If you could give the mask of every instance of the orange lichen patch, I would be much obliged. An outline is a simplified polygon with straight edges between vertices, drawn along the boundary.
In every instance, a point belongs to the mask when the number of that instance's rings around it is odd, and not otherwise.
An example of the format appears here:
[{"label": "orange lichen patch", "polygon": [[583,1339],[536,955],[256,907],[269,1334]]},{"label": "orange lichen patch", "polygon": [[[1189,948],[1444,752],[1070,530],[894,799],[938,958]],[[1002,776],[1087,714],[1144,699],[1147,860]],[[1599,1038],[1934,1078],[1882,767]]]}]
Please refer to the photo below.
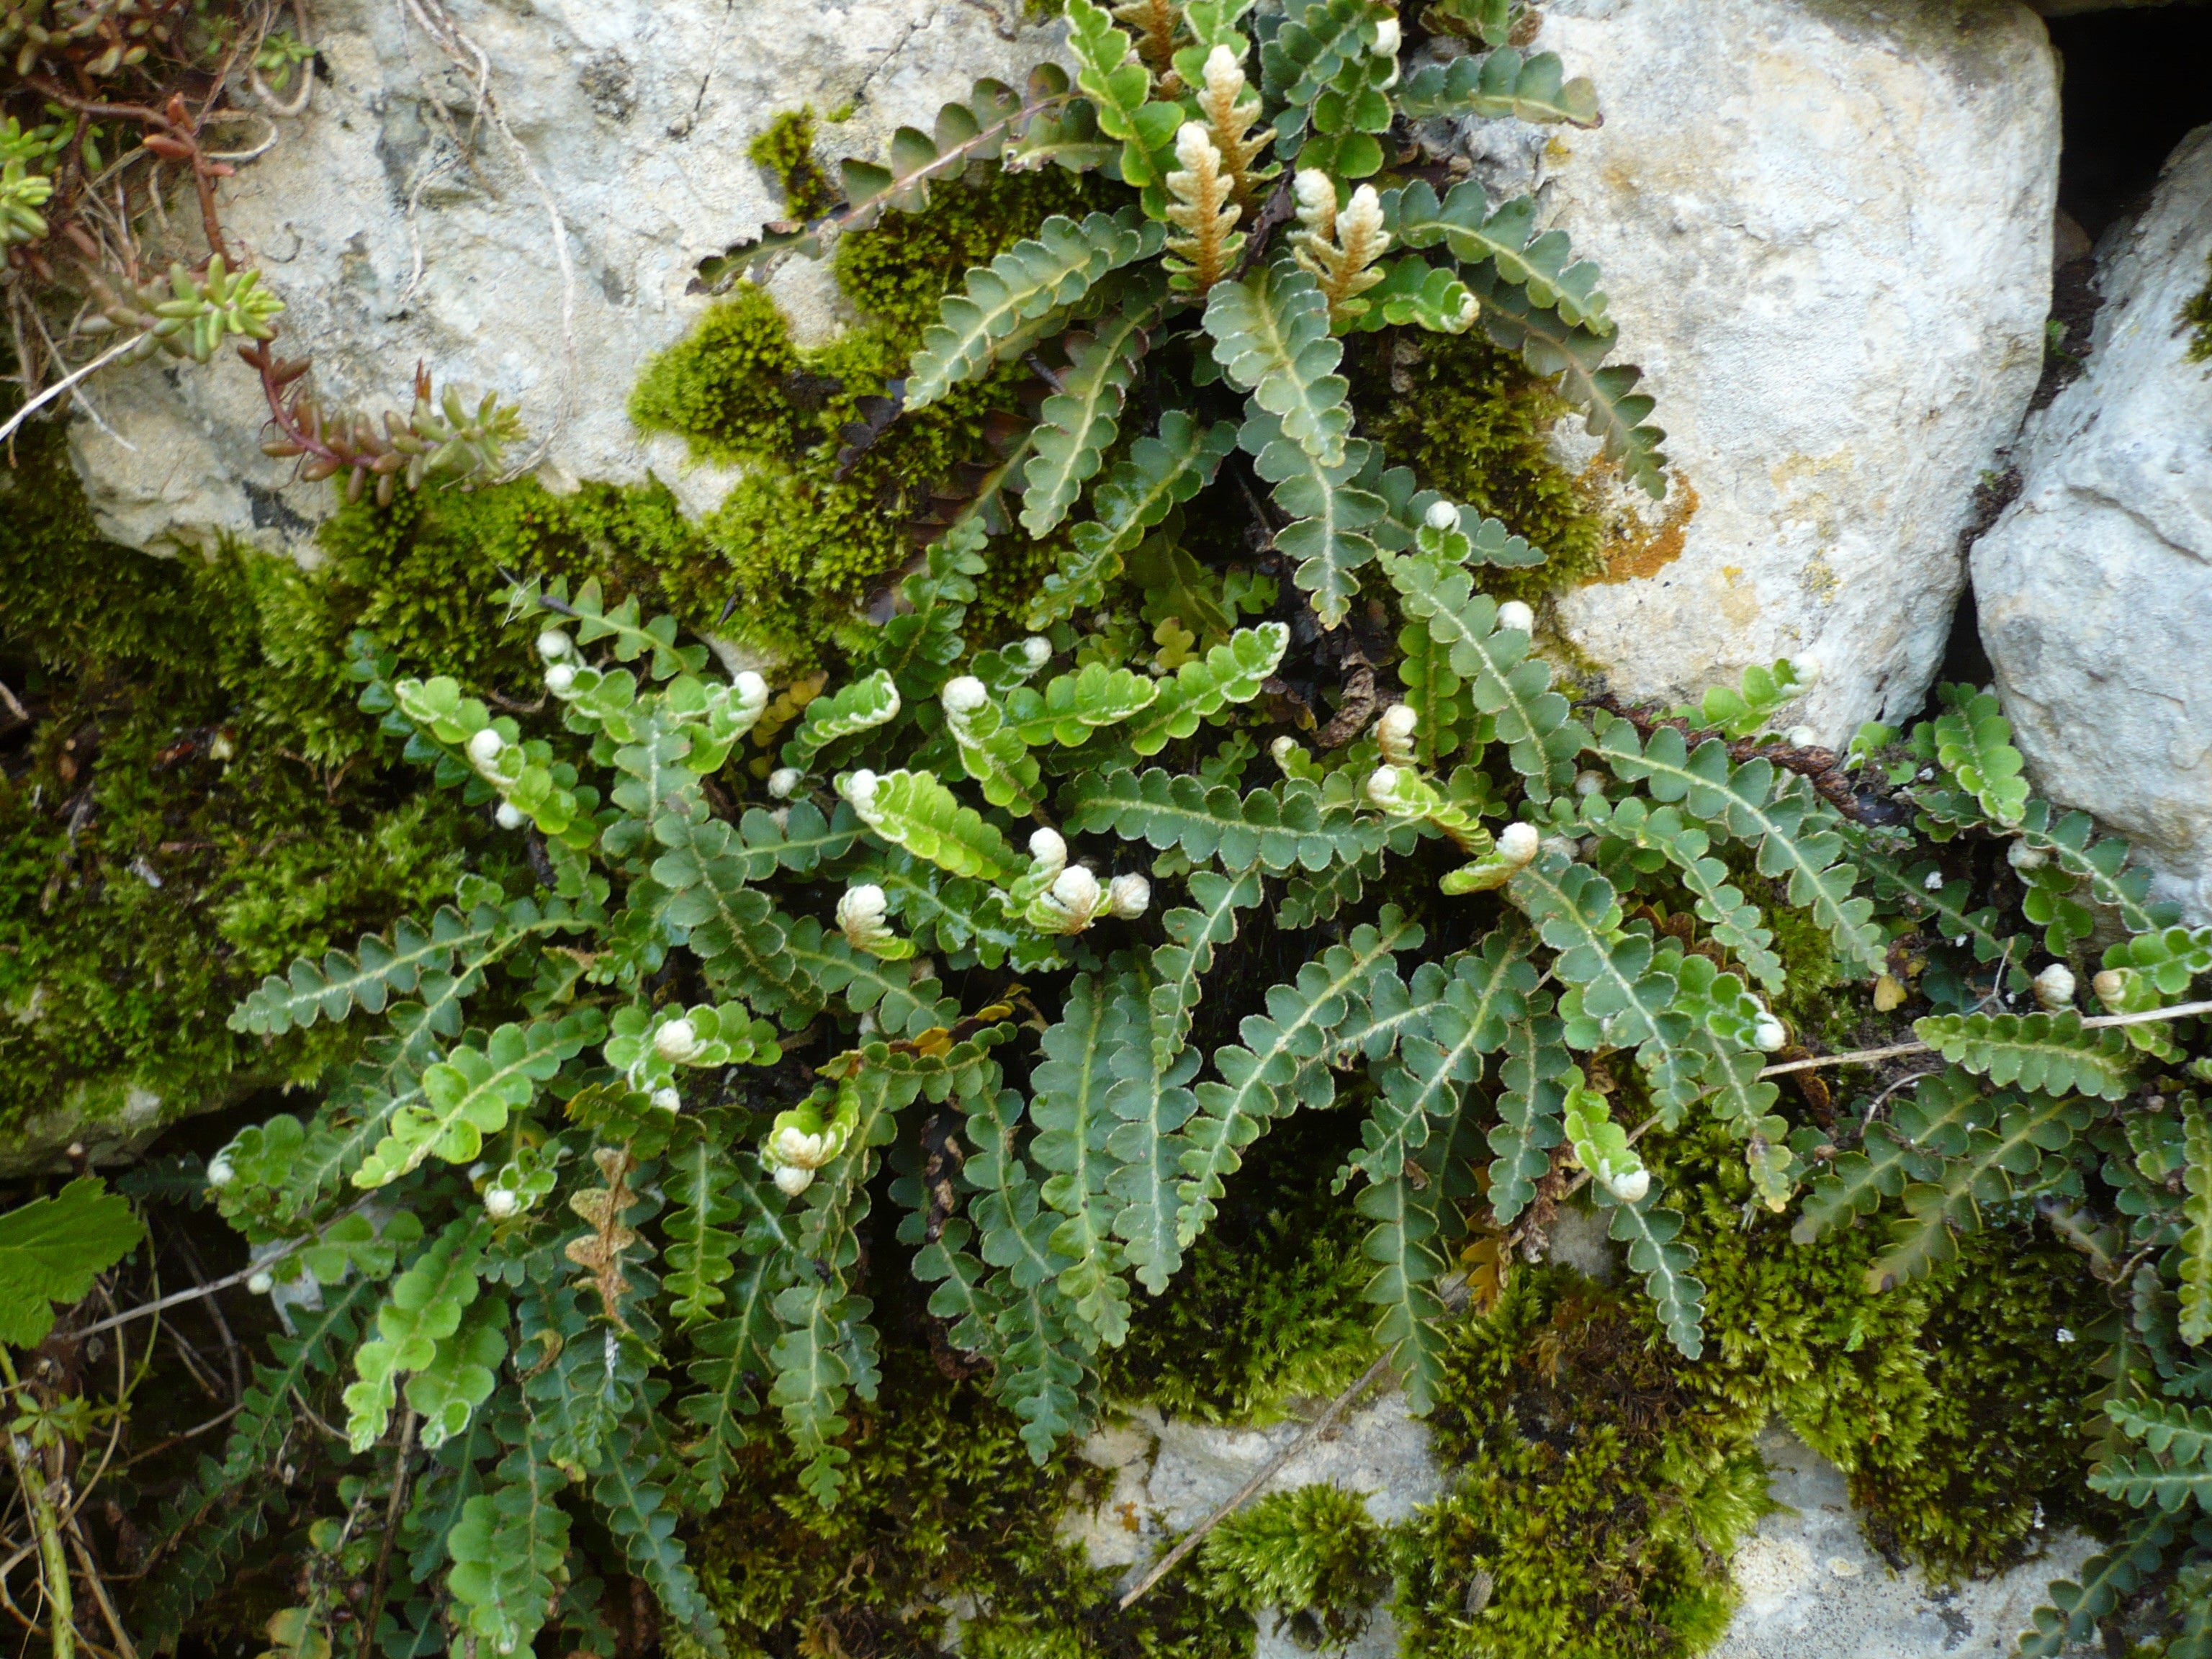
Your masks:
[{"label": "orange lichen patch", "polygon": [[1611,462],[1595,462],[1578,479],[1586,498],[1600,501],[1606,531],[1600,571],[1588,580],[1594,585],[1616,584],[1650,577],[1682,556],[1687,526],[1699,507],[1699,496],[1689,481],[1678,474],[1674,477],[1664,510],[1656,520],[1644,519],[1612,475],[1618,471]]}]

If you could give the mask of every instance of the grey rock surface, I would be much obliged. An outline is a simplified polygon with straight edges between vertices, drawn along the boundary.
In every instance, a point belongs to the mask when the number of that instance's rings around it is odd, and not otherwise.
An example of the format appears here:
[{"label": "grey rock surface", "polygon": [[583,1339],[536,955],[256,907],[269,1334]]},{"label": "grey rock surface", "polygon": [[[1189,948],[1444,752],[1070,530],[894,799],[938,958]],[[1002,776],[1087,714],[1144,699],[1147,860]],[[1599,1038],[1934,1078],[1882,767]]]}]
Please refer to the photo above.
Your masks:
[{"label": "grey rock surface", "polygon": [[2168,161],[2152,203],[2138,218],[2108,230],[2097,254],[2102,300],[2085,374],[2030,422],[2018,450],[2021,496],[1972,550],[1980,629],[2015,737],[2040,787],[2057,801],[2088,810],[2128,838],[2157,871],[2160,887],[2199,921],[2212,918],[2212,364],[2189,362],[2180,309],[2212,277],[2212,126],[2191,133]]},{"label": "grey rock surface", "polygon": [[[548,480],[635,481],[655,470],[696,509],[717,503],[727,478],[685,473],[681,445],[646,441],[627,421],[627,394],[650,355],[682,337],[709,301],[686,292],[698,260],[753,234],[781,205],[745,146],[777,113],[808,102],[824,113],[851,105],[851,118],[825,131],[825,150],[875,157],[897,125],[923,125],[982,75],[1015,80],[1054,49],[1058,26],[1030,27],[1018,0],[452,0],[452,18],[484,54],[486,84],[561,217],[574,281],[565,284],[548,208],[537,185],[494,128],[473,122],[474,88],[402,6],[385,0],[325,0],[313,8],[315,42],[331,73],[305,117],[280,123],[280,142],[224,189],[223,222],[287,302],[283,351],[314,356],[317,387],[332,404],[404,408],[418,358],[439,380],[519,401]],[[275,550],[301,550],[333,497],[328,486],[290,483],[290,464],[262,456],[256,436],[265,413],[255,377],[228,357],[215,366],[166,370],[167,360],[101,374],[86,390],[101,420],[73,422],[73,453],[106,533],[149,550],[229,535]],[[805,338],[838,326],[833,288],[822,267],[793,260],[774,285]]]},{"label": "grey rock surface", "polygon": [[[2054,1577],[2076,1574],[2095,1545],[2078,1534],[2051,1538],[2043,1555],[1996,1577],[1939,1590],[1914,1571],[1898,1574],[1866,1544],[1850,1512],[1843,1475],[1778,1423],[1759,1441],[1778,1509],[1740,1547],[1732,1565],[1742,1601],[1713,1659],[1970,1659],[2008,1654]],[[1149,1563],[1163,1543],[1206,1516],[1300,1429],[1294,1422],[1257,1431],[1175,1422],[1146,1410],[1091,1437],[1082,1455],[1115,1474],[1114,1490],[1095,1512],[1071,1516],[1066,1528],[1103,1565]],[[1424,1425],[1408,1414],[1402,1395],[1388,1394],[1349,1416],[1339,1434],[1323,1438],[1284,1466],[1265,1490],[1283,1491],[1320,1480],[1367,1493],[1369,1511],[1381,1522],[1401,1519],[1437,1495],[1440,1485]],[[1345,1659],[1395,1659],[1397,1632],[1386,1610],[1378,1609]],[[1256,1659],[1295,1659],[1302,1651],[1263,1618]],[[2082,1659],[2101,1649],[2068,1649]]]},{"label": "grey rock surface", "polygon": [[[1945,1589],[1931,1587],[1917,1570],[1899,1573],[1866,1544],[1849,1508],[1844,1476],[1783,1427],[1771,1425],[1759,1444],[1770,1472],[1769,1495],[1786,1508],[1767,1516],[1731,1562],[1741,1600],[1730,1629],[1711,1653],[1715,1659],[1990,1659],[2009,1654],[2053,1577],[2076,1576],[2095,1544],[2076,1533],[2051,1539],[2044,1555],[1996,1577]],[[2100,1644],[2065,1650],[2084,1656],[2102,1652]]]},{"label": "grey rock surface", "polygon": [[1597,131],[1557,131],[1540,151],[1544,210],[1602,270],[1622,341],[1616,358],[1644,367],[1677,476],[1665,504],[1621,493],[1612,581],[1577,590],[1558,605],[1555,625],[1620,693],[1680,698],[1780,656],[1817,658],[1823,679],[1793,714],[1827,740],[1844,739],[1863,720],[1915,709],[1941,656],[1964,572],[1959,542],[1977,478],[2016,429],[2042,364],[2059,137],[2057,64],[2040,20],[2015,0],[1552,0],[1539,43],[1595,81],[1606,122]]}]

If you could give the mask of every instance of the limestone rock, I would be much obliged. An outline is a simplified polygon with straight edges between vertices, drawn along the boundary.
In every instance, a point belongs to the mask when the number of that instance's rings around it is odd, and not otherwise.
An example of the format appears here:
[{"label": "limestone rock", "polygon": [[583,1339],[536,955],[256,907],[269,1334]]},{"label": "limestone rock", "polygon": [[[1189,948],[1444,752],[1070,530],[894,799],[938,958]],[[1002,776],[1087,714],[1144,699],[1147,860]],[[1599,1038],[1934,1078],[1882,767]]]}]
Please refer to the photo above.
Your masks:
[{"label": "limestone rock", "polygon": [[[305,118],[283,122],[280,143],[225,187],[223,222],[287,302],[283,352],[313,355],[317,386],[331,404],[405,408],[418,359],[439,380],[519,401],[548,480],[637,481],[653,470],[695,508],[715,505],[725,477],[686,478],[681,445],[646,440],[629,424],[625,401],[647,358],[685,334],[708,301],[686,292],[696,265],[782,210],[769,182],[744,151],[777,112],[809,102],[825,115],[851,106],[850,119],[823,130],[826,153],[878,156],[896,125],[929,125],[938,107],[987,74],[1015,82],[1054,47],[1057,27],[1028,27],[1019,0],[825,0],[809,5],[727,4],[725,0],[452,0],[452,17],[485,54],[490,92],[559,210],[573,272],[574,385],[563,343],[563,281],[547,207],[495,130],[472,123],[473,88],[400,6],[381,0],[327,0],[313,8],[315,43],[330,73]],[[71,429],[75,457],[106,533],[141,548],[205,543],[222,534],[296,552],[334,502],[330,486],[291,483],[291,465],[259,453],[264,403],[252,373],[230,358],[204,368],[155,362],[99,375],[85,389],[107,429],[83,417]],[[804,337],[836,327],[835,290],[819,265],[787,264],[775,285]]]},{"label": "limestone rock", "polygon": [[1620,526],[1611,580],[1574,592],[1558,605],[1555,625],[1619,693],[1680,699],[1778,656],[1817,658],[1824,678],[1792,717],[1839,741],[1866,719],[1915,711],[1941,656],[1964,574],[1959,542],[1977,477],[2014,432],[2042,364],[2059,134],[2057,64],[2040,21],[2014,0],[1552,0],[1540,44],[1596,81],[1605,125],[1591,133],[1556,129],[1539,162],[1546,216],[1601,265],[1622,338],[1616,359],[1643,365],[1677,474],[1668,501]]},{"label": "limestone rock", "polygon": [[[1711,1652],[1712,1659],[1917,1659],[1940,1655],[1976,1659],[2009,1655],[2053,1578],[2078,1576],[2094,1544],[2077,1533],[2051,1539],[2043,1555],[2004,1573],[1944,1590],[1929,1586],[1917,1569],[1897,1574],[1864,1540],[1850,1513],[1843,1475],[1785,1429],[1771,1425],[1759,1447],[1769,1469],[1769,1496],[1786,1507],[1764,1518],[1754,1533],[1740,1546],[1732,1565],[1741,1600],[1729,1630]],[[2102,1653],[2101,1643],[2064,1650],[2069,1656]]]},{"label": "limestone rock", "polygon": [[[1863,1540],[1849,1507],[1844,1476],[1778,1423],[1759,1440],[1777,1510],[1741,1546],[1732,1565],[1742,1601],[1714,1659],[1901,1659],[2007,1655],[2054,1577],[2076,1576],[2095,1545],[2071,1532],[2048,1540],[2044,1554],[1996,1577],[1939,1591],[1914,1571],[1897,1574]],[[1258,1431],[1177,1422],[1147,1409],[1091,1437],[1082,1455],[1115,1474],[1115,1490],[1094,1513],[1071,1516],[1066,1529],[1103,1565],[1135,1566],[1231,1497],[1268,1456],[1300,1431],[1294,1422]],[[1440,1474],[1430,1457],[1426,1427],[1409,1415],[1402,1395],[1389,1394],[1349,1415],[1338,1435],[1323,1438],[1285,1466],[1265,1490],[1281,1491],[1322,1480],[1366,1493],[1370,1514],[1387,1524],[1438,1495]],[[1340,1659],[1394,1659],[1398,1638],[1387,1611],[1379,1607]],[[1255,1659],[1296,1659],[1300,1650],[1263,1620]],[[2082,1659],[2100,1648],[2067,1649]]]},{"label": "limestone rock", "polygon": [[2184,303],[2205,288],[2212,248],[2212,126],[2195,131],[2170,158],[2151,204],[2138,219],[2108,231],[2098,253],[2102,299],[2086,373],[2031,421],[2017,454],[2023,481],[2020,498],[1975,545],[1972,562],[1981,632],[2015,737],[2040,787],[2059,802],[2088,810],[2130,840],[2159,872],[2160,886],[2200,922],[2212,918],[2212,365],[2188,362],[2189,331],[2178,322]]}]

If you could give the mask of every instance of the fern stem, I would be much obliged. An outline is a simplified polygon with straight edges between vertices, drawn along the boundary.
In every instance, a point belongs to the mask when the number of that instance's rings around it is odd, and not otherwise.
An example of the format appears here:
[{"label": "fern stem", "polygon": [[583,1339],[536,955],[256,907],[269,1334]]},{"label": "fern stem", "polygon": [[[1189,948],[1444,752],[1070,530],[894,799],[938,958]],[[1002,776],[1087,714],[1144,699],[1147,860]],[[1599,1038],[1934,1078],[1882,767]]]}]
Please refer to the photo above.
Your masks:
[{"label": "fern stem", "polygon": [[[1934,1044],[1915,1041],[1899,1044],[1787,1062],[1763,1068],[1757,1075],[1762,1079],[1818,1068],[1851,1064],[1863,1064],[1883,1059],[1934,1051]],[[2093,1017],[2081,1020],[2082,1030],[2095,1030],[2165,1022],[2212,1013],[2212,1000],[2203,1000],[2136,1012]]]}]

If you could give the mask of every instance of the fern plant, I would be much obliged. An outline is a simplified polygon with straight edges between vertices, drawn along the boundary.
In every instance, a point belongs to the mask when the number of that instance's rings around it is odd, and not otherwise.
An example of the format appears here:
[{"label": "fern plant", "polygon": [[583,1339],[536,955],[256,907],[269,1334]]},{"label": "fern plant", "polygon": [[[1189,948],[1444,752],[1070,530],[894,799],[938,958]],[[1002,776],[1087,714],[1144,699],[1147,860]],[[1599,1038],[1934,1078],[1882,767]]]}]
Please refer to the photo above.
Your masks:
[{"label": "fern plant", "polygon": [[[2112,1006],[2154,1012],[2212,961],[2206,942],[2150,900],[2124,848],[2027,797],[2000,717],[1972,690],[1910,734],[1863,733],[1848,767],[1778,726],[1817,672],[1778,663],[1684,710],[1627,709],[1584,695],[1538,648],[1529,607],[1484,592],[1493,574],[1541,565],[1543,550],[1477,519],[1359,436],[1341,366],[1362,335],[1389,327],[1492,334],[1558,381],[1626,473],[1657,493],[1664,464],[1595,274],[1533,215],[1384,170],[1394,121],[1457,112],[1577,123],[1592,94],[1504,42],[1404,76],[1401,28],[1376,0],[1145,6],[1133,32],[1089,0],[1070,0],[1073,80],[998,88],[848,167],[845,200],[746,257],[815,245],[884,210],[925,211],[932,186],[972,161],[1100,170],[1127,199],[1080,219],[1058,218],[948,294],[903,385],[908,409],[1005,361],[1065,362],[1012,458],[904,575],[833,685],[708,672],[708,649],[594,586],[516,584],[507,602],[542,618],[544,712],[501,713],[452,680],[398,678],[365,635],[361,706],[520,842],[533,890],[466,878],[449,907],[297,964],[239,1008],[246,1032],[357,1020],[371,1033],[308,1121],[281,1116],[242,1133],[209,1167],[223,1212],[267,1249],[272,1279],[314,1279],[327,1311],[283,1357],[295,1376],[336,1367],[351,1455],[381,1469],[410,1543],[368,1608],[389,1653],[428,1651],[460,1636],[517,1652],[557,1620],[573,1646],[599,1641],[585,1536],[603,1534],[684,1642],[726,1647],[682,1542],[762,1436],[780,1435],[804,1468],[803,1486],[832,1505],[847,1483],[857,1414],[876,1396],[885,1275],[905,1269],[953,1362],[987,1377],[1038,1462],[1093,1420],[1103,1357],[1213,1223],[1251,1146],[1292,1112],[1344,1108],[1363,1120],[1341,1185],[1370,1225],[1376,1334],[1418,1409],[1442,1378],[1452,1263],[1539,1244],[1582,1185],[1654,1309],[1654,1328],[1686,1360],[1702,1353],[1705,1286],[1666,1187],[1636,1150],[1652,1126],[1722,1124],[1759,1200],[1814,1233],[1900,1208],[1877,1273],[1908,1278],[2008,1206],[2077,1201],[2083,1171],[2143,1121],[2126,1103],[2187,1057],[2159,1022],[2094,1026],[2067,1008],[1990,1006],[2039,936],[1906,874],[1931,853],[2010,845],[2045,954],[2084,966],[2100,919],[2126,933],[2096,981]],[[1813,939],[1825,971],[1869,986],[1917,941],[1931,1011],[1915,1045],[1943,1058],[1915,1096],[1856,1133],[1786,1111],[1765,1073],[1796,1031],[1783,1000]],[[2196,1386],[2184,1350],[2212,1319],[2203,1182],[2132,1197],[2133,1261],[2171,1251],[2180,1315],[2154,1296],[2130,1376]],[[167,1619],[253,1534],[251,1474],[289,1406],[276,1392],[173,1510],[179,1526],[222,1514],[146,1591]],[[970,618],[988,559],[1044,541],[1049,563],[1012,607],[1036,632],[994,646]],[[2108,1477],[2167,1509],[2197,1492],[2179,1428]],[[1130,613],[1178,622],[1187,642],[1145,655]]]}]

